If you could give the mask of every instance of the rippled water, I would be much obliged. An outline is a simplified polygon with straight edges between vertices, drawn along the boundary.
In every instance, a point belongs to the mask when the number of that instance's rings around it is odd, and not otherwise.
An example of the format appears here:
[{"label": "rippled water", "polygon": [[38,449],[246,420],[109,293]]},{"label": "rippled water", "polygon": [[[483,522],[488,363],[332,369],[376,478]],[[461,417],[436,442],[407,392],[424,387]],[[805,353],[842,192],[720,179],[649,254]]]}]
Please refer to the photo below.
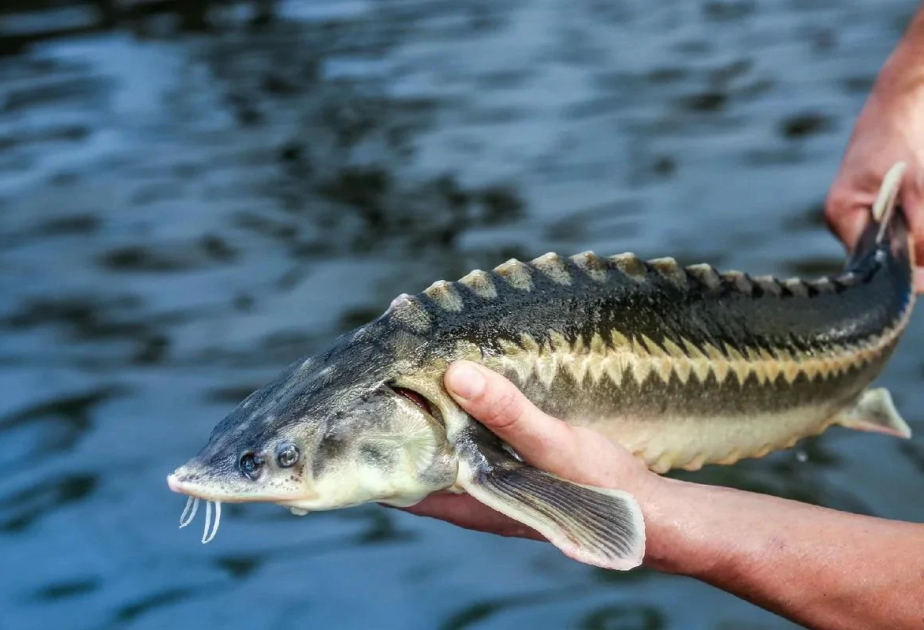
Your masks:
[{"label": "rippled water", "polygon": [[[792,627],[770,614],[691,580],[646,572],[608,573],[570,562],[548,545],[490,537],[373,506],[299,519],[274,506],[228,506],[218,538],[203,548],[196,532],[175,529],[184,500],[168,492],[163,477],[202,445],[213,425],[244,396],[291,361],[383,311],[393,296],[517,256],[627,251],[760,272],[817,274],[838,267],[842,253],[819,219],[822,201],[855,117],[878,68],[899,36],[914,2],[823,0],[521,0],[389,1],[314,0],[280,3],[277,21],[259,28],[248,24],[249,5],[224,5],[214,12],[212,33],[179,33],[172,13],[137,14],[114,29],[97,28],[91,5],[0,16],[0,235],[0,463],[9,464],[0,480],[0,628],[395,628],[763,629]],[[797,450],[691,476],[887,517],[924,520],[924,444],[835,429]],[[924,435],[924,391],[921,387],[924,320],[917,316],[883,379],[913,428]]]}]

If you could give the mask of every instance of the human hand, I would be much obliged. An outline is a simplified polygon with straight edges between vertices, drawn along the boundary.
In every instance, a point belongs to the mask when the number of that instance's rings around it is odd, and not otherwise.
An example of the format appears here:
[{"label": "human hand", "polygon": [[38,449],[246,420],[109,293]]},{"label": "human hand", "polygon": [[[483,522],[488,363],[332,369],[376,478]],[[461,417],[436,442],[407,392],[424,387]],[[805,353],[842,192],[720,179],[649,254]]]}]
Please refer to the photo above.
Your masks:
[{"label": "human hand", "polygon": [[[634,495],[644,513],[650,497],[661,478],[647,470],[645,464],[595,431],[581,427],[573,427],[544,413],[536,407],[506,378],[480,365],[465,360],[451,365],[444,379],[448,391],[462,408],[510,445],[530,465],[580,484],[624,490]],[[485,506],[470,496],[445,493],[433,495],[406,510],[415,514],[441,519],[462,527],[502,535],[545,540],[536,531]]]},{"label": "human hand", "polygon": [[[899,195],[906,212],[914,240],[918,265],[924,264],[924,150],[924,84],[918,76],[920,64],[898,49],[885,65],[856,123],[838,173],[830,189],[826,203],[826,219],[831,229],[849,248],[853,247],[870,217],[869,209],[875,201],[883,176],[895,162],[903,161],[908,165]],[[918,292],[924,291],[924,268],[915,269],[915,285]]]}]

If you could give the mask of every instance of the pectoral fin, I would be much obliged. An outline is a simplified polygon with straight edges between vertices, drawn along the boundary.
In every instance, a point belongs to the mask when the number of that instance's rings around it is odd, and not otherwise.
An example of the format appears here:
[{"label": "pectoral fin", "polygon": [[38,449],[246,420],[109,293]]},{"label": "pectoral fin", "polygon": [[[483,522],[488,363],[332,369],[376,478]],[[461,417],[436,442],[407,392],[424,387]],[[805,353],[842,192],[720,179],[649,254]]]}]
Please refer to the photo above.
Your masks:
[{"label": "pectoral fin", "polygon": [[878,432],[908,439],[911,435],[911,430],[907,423],[902,419],[895,407],[889,392],[883,388],[865,390],[859,397],[854,405],[839,414],[837,418],[837,423],[849,428],[861,430]]},{"label": "pectoral fin", "polygon": [[639,566],[643,558],[645,546],[644,520],[636,500],[626,492],[575,484],[529,466],[491,448],[468,453],[460,459],[458,483],[480,502],[536,530],[568,556],[581,562],[609,569],[626,570]]}]

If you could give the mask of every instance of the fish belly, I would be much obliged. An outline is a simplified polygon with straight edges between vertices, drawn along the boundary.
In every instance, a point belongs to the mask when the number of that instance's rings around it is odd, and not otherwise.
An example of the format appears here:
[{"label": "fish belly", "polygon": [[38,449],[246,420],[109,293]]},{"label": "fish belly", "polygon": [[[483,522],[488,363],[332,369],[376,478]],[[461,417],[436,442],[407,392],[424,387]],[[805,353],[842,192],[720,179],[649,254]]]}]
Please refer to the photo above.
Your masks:
[{"label": "fish belly", "polygon": [[804,405],[780,411],[760,413],[754,411],[747,417],[722,415],[696,416],[678,414],[654,417],[616,416],[588,421],[574,420],[571,424],[587,426],[599,432],[646,462],[651,469],[660,473],[676,468],[696,470],[707,464],[731,464],[743,458],[761,457],[773,451],[791,447],[802,438],[820,433],[837,420],[837,410],[825,405]]}]

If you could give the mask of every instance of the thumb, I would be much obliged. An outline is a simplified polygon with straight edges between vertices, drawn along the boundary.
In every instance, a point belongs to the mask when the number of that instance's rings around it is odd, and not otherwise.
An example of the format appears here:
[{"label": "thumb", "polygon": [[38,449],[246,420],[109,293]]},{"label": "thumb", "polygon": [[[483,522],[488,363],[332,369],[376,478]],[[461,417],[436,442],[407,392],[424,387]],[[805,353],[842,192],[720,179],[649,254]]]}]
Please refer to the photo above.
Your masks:
[{"label": "thumb", "polygon": [[451,365],[444,379],[448,391],[463,409],[513,448],[528,464],[574,482],[592,486],[629,489],[639,496],[646,493],[653,477],[644,463],[629,452],[593,430],[585,427],[574,427],[546,414],[532,404],[509,380],[481,365],[466,360]]},{"label": "thumb", "polygon": [[536,407],[508,380],[499,374],[470,361],[459,361],[450,366],[444,380],[450,394],[462,408],[495,434],[514,448],[521,457],[533,466],[562,476],[567,475],[574,464],[578,448],[573,430],[569,425],[544,413]]}]

